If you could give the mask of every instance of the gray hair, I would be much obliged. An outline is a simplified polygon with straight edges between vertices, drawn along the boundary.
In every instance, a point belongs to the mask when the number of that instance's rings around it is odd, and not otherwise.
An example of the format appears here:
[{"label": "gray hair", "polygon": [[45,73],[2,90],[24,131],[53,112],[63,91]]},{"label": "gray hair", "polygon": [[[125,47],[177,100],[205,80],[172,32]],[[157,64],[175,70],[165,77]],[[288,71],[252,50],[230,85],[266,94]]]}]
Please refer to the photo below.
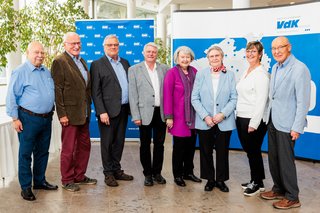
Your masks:
[{"label": "gray hair", "polygon": [[75,35],[79,37],[80,37],[77,33],[73,32],[67,32],[63,37],[63,43],[67,42],[68,37]]},{"label": "gray hair", "polygon": [[189,47],[185,46],[181,46],[179,47],[178,47],[174,53],[174,63],[177,64],[178,64],[178,57],[180,53],[189,54],[191,57],[191,61],[193,61],[195,57],[195,55],[193,51]]},{"label": "gray hair", "polygon": [[158,47],[154,42],[150,42],[146,44],[145,45],[143,49],[143,54],[148,46],[152,46],[152,47],[156,48],[157,52],[158,52]]},{"label": "gray hair", "polygon": [[207,59],[209,57],[209,53],[213,50],[217,50],[221,55],[223,59],[224,56],[224,53],[222,49],[218,46],[211,46],[207,51]]},{"label": "gray hair", "polygon": [[105,45],[107,40],[111,38],[113,38],[117,39],[118,43],[119,42],[118,37],[117,38],[116,34],[111,34],[107,35],[104,39],[103,44],[103,47]]}]

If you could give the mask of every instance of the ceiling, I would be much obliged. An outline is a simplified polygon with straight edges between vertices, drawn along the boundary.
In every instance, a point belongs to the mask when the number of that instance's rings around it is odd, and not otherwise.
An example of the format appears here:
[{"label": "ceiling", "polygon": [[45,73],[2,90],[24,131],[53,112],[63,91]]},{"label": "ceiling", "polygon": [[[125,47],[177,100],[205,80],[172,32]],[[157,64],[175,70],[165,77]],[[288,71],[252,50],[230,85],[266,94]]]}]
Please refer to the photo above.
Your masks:
[{"label": "ceiling", "polygon": [[[127,5],[128,1],[135,1],[137,7],[157,13],[162,13],[165,15],[170,15],[170,5],[174,4],[178,6],[180,10],[211,10],[228,9],[232,9],[233,0],[99,0],[101,1],[105,1],[124,4],[122,5]],[[312,0],[249,0],[250,2],[250,7],[266,7],[284,5],[294,4],[298,3],[311,2]],[[239,1],[247,1],[245,0],[236,0]],[[312,1],[320,1],[318,0],[314,0]]]},{"label": "ceiling", "polygon": [[[140,4],[141,5],[146,5],[150,6],[150,9],[152,9],[158,12],[161,12],[165,14],[169,14],[170,12],[170,6],[171,4],[175,4],[179,5],[180,10],[201,10],[208,9],[212,10],[217,9],[232,9],[232,4],[233,0],[136,0],[137,6]],[[310,2],[310,0],[250,0],[250,7],[264,7],[282,5],[294,4],[295,3]],[[240,1],[242,0],[237,0]]]}]

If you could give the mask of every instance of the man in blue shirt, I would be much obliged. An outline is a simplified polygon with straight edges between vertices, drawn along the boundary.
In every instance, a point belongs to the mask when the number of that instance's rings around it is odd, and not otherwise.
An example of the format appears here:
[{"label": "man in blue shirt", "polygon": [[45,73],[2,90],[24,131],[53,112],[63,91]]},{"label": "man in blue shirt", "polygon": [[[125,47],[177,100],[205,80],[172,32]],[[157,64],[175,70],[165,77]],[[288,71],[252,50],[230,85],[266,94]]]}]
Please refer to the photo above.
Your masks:
[{"label": "man in blue shirt", "polygon": [[[48,150],[50,145],[52,122],[52,118],[54,103],[54,84],[49,71],[46,67],[42,65],[44,58],[44,49],[41,43],[34,41],[29,44],[27,50],[27,61],[21,65],[12,72],[11,80],[8,88],[7,101],[6,105],[7,109],[7,113],[13,120],[13,126],[18,134],[19,142],[19,151],[18,174],[19,181],[22,189],[21,195],[25,200],[32,201],[36,199],[31,189],[33,179],[33,189],[57,190],[59,186],[52,185],[46,181],[45,174],[49,154]],[[33,155],[33,173],[31,170],[32,153]]]}]

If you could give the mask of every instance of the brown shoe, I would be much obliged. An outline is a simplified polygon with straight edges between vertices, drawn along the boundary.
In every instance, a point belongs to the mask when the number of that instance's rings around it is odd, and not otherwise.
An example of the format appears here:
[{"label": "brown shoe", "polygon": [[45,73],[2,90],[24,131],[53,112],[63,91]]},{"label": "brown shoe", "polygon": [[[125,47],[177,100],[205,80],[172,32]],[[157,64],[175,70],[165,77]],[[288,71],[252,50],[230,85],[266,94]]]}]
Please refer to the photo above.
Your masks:
[{"label": "brown shoe", "polygon": [[80,187],[74,183],[69,183],[65,184],[62,184],[62,188],[68,191],[75,192],[80,190]]},{"label": "brown shoe", "polygon": [[75,182],[75,184],[82,185],[93,185],[97,184],[97,180],[95,179],[90,178],[86,176],[85,176],[83,180],[81,181]]},{"label": "brown shoe", "polygon": [[107,183],[105,184],[111,187],[117,187],[119,185],[116,180],[114,176],[112,175],[106,175],[105,178],[104,182]]},{"label": "brown shoe", "polygon": [[134,179],[133,176],[126,174],[125,174],[123,170],[121,170],[117,172],[114,174],[114,176],[116,180],[121,180],[130,181]]},{"label": "brown shoe", "polygon": [[301,202],[300,204],[299,200],[289,200],[285,198],[281,200],[274,203],[273,202],[273,207],[279,209],[284,209],[297,208],[301,206]]},{"label": "brown shoe", "polygon": [[276,192],[270,191],[266,191],[268,192],[264,192],[260,194],[260,197],[267,200],[282,199],[284,198],[284,195]]}]

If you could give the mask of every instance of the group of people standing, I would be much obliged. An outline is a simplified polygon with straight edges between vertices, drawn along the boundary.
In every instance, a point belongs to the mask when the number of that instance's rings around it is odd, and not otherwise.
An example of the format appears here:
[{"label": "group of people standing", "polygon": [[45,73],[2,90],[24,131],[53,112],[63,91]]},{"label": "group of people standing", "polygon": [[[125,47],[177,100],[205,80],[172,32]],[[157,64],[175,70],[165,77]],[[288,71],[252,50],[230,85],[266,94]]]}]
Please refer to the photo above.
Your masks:
[{"label": "group of people standing", "polygon": [[[248,157],[250,168],[250,180],[242,185],[245,195],[252,196],[262,191],[261,197],[268,200],[282,199],[272,205],[276,208],[285,209],[301,206],[298,196],[299,192],[294,157],[294,144],[305,127],[310,98],[310,73],[307,67],[291,54],[291,45],[286,37],[275,38],[272,43],[272,53],[276,63],[272,69],[271,76],[261,64],[263,53],[262,43],[257,41],[249,42],[246,48],[246,56],[249,66],[237,83],[234,73],[227,70],[223,63],[224,51],[218,46],[212,46],[207,51],[208,67],[198,71],[190,65],[196,56],[189,47],[183,46],[177,48],[174,54],[175,66],[171,69],[166,65],[157,62],[158,47],[152,42],[145,44],[143,51],[144,61],[131,67],[127,60],[119,56],[119,41],[116,35],[109,35],[105,37],[103,44],[105,55],[92,63],[89,71],[85,62],[80,56],[81,45],[80,36],[73,32],[65,34],[63,39],[65,51],[52,62],[51,74],[42,64],[44,57],[44,47],[38,42],[30,43],[27,50],[27,61],[13,71],[7,98],[7,112],[13,119],[14,126],[18,133],[20,143],[19,154],[19,179],[22,190],[21,195],[25,200],[36,200],[31,187],[35,189],[56,190],[58,186],[47,183],[45,176],[51,132],[51,121],[55,103],[57,114],[62,127],[62,144],[60,162],[62,188],[69,191],[78,191],[81,184],[96,184],[98,180],[90,178],[85,175],[90,154],[90,144],[89,127],[91,98],[94,102],[101,139],[101,154],[106,186],[115,187],[119,185],[118,180],[132,181],[134,177],[123,171],[120,163],[124,146],[126,129],[129,112],[133,122],[139,127],[140,139],[140,159],[145,177],[144,185],[165,184],[166,180],[161,174],[164,157],[164,143],[167,129],[173,137],[172,168],[175,184],[181,187],[187,186],[185,180],[200,182],[206,178],[205,191],[211,191],[216,187],[223,192],[230,192],[225,182],[229,179],[229,147],[232,130],[236,128],[242,146]],[[265,177],[261,148],[266,131],[268,130],[269,166],[274,185],[271,191],[265,192],[263,181]],[[200,152],[200,179],[193,172],[194,166],[193,161],[197,134],[199,138]],[[31,158],[32,152],[34,156],[33,165],[33,176],[31,170]],[[214,166],[213,149],[216,155],[216,166]],[[153,153],[151,153],[151,142],[153,142]]]}]

